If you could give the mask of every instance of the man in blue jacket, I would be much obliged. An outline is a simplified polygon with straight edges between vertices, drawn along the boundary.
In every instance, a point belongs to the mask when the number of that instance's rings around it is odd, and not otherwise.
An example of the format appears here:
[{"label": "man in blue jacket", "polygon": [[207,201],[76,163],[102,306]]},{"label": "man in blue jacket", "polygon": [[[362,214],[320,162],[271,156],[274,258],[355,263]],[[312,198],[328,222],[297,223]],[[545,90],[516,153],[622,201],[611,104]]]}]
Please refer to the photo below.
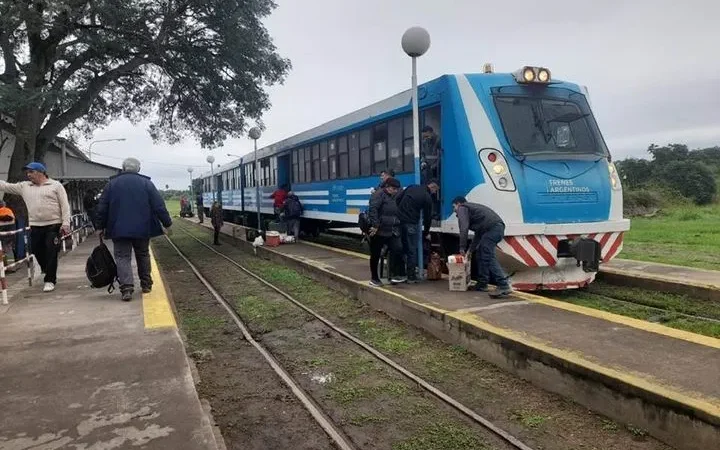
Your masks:
[{"label": "man in blue jacket", "polygon": [[122,172],[110,179],[102,194],[97,207],[97,221],[103,237],[112,239],[122,300],[129,302],[132,298],[134,284],[131,263],[131,256],[134,249],[142,293],[150,293],[152,286],[151,269],[149,251],[149,239],[163,234],[163,226],[169,233],[172,221],[161,196],[149,177],[139,174],[140,162],[134,158],[127,158],[122,165]]}]

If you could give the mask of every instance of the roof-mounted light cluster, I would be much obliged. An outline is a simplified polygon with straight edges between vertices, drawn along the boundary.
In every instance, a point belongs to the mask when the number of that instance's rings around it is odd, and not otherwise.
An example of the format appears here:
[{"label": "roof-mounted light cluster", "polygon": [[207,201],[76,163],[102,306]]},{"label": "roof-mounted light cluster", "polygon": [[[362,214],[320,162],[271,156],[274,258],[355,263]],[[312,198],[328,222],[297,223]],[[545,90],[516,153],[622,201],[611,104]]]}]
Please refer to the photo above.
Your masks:
[{"label": "roof-mounted light cluster", "polygon": [[541,84],[550,82],[551,78],[551,74],[548,68],[526,66],[512,74],[518,83],[537,83]]}]

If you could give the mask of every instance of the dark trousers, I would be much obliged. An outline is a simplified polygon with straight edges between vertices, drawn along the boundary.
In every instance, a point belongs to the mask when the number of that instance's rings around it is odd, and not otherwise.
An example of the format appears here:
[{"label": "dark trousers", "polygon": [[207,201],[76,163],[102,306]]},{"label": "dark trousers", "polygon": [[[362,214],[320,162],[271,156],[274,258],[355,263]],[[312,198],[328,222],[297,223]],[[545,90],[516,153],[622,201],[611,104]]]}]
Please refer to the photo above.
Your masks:
[{"label": "dark trousers", "polygon": [[509,288],[509,281],[507,276],[497,260],[496,255],[496,247],[504,236],[505,227],[501,222],[492,227],[481,236],[478,246],[475,251],[475,256],[477,267],[477,282],[479,286],[486,286],[491,280],[500,288]]},{"label": "dark trousers", "polygon": [[45,273],[44,282],[57,283],[58,254],[61,244],[59,232],[61,227],[60,223],[46,226],[31,226],[31,250],[39,264],[43,273]]},{"label": "dark trousers", "polygon": [[384,245],[388,245],[389,255],[389,271],[394,276],[401,276],[403,271],[402,262],[402,245],[400,239],[396,236],[385,237],[376,235],[370,238],[370,248],[371,252],[370,259],[370,267],[372,280],[379,280],[378,267],[382,250]]},{"label": "dark trousers", "polygon": [[204,209],[202,205],[196,205],[197,209],[197,216],[198,214],[199,223],[203,223],[204,221]]},{"label": "dark trousers", "polygon": [[149,239],[113,239],[113,243],[114,257],[116,262],[118,278],[121,290],[132,289],[134,284],[131,261],[132,254],[134,249],[138,275],[142,287],[146,287],[151,288],[153,283],[151,276],[151,267],[149,251]]},{"label": "dark trousers", "polygon": [[291,232],[297,241],[299,238],[300,223],[300,219],[298,218],[292,218],[287,220],[287,232],[289,235]]},{"label": "dark trousers", "polygon": [[221,227],[214,226],[214,244],[219,244],[219,236]]},{"label": "dark trousers", "polygon": [[418,224],[401,224],[401,235],[403,251],[406,258],[407,275],[409,279],[417,279],[418,247]]}]

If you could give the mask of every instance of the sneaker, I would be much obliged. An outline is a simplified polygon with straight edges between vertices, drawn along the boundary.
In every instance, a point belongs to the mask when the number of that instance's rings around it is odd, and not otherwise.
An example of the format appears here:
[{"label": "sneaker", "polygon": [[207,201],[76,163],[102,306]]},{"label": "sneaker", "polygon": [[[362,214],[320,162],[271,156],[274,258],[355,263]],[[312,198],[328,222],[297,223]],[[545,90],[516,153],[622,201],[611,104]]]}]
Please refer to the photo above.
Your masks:
[{"label": "sneaker", "polygon": [[142,286],[142,293],[146,294],[151,292],[152,291],[152,287],[148,286],[144,286],[143,288]]},{"label": "sneaker", "polygon": [[408,280],[407,279],[406,277],[392,277],[392,279],[390,280],[392,284],[397,284],[404,283]]},{"label": "sneaker", "polygon": [[131,301],[132,300],[133,292],[132,290],[125,290],[121,291],[121,300],[127,302]]},{"label": "sneaker", "polygon": [[51,282],[46,282],[44,283],[43,292],[51,292],[55,290],[55,284]]},{"label": "sneaker", "polygon": [[408,277],[406,282],[409,284],[415,284],[419,283],[419,280],[415,277]]},{"label": "sneaker", "polygon": [[488,292],[489,290],[489,289],[487,285],[481,285],[479,284],[475,286],[474,290],[480,292]]},{"label": "sneaker", "polygon": [[378,280],[371,280],[369,283],[370,286],[375,287],[382,287],[383,285],[382,281]]},{"label": "sneaker", "polygon": [[510,295],[513,291],[511,287],[498,287],[494,292],[490,293],[489,292],[490,297],[497,298],[506,297]]}]

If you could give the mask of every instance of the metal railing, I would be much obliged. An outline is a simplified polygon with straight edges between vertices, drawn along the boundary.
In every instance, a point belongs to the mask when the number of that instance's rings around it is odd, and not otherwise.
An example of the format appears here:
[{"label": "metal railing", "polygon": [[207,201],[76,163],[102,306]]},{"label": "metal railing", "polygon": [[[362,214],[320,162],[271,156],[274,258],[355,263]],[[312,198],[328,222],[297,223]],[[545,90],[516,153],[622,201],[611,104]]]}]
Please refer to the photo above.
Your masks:
[{"label": "metal railing", "polygon": [[[4,305],[8,305],[8,290],[6,274],[9,270],[13,270],[25,263],[27,267],[28,286],[32,286],[32,282],[35,274],[35,257],[31,249],[29,236],[31,228],[26,227],[21,229],[0,232],[0,238],[9,236],[16,236],[22,233],[24,242],[25,253],[25,257],[10,264],[5,265],[5,256],[6,252],[0,239],[0,304]],[[71,216],[71,232],[61,238],[63,253],[67,253],[68,249],[67,241],[70,241],[70,251],[85,240],[88,236],[94,233],[94,226],[85,213],[82,213]]]},{"label": "metal railing", "polygon": [[2,240],[0,240],[0,281],[1,295],[0,304],[4,305],[8,305],[8,298],[6,273],[8,269],[12,270],[24,263],[26,263],[27,267],[28,285],[32,287],[32,281],[34,277],[34,272],[35,266],[34,262],[35,258],[29,248],[28,243],[29,242],[28,235],[30,231],[30,227],[24,227],[26,228],[9,231],[0,232],[0,237],[7,236],[16,236],[21,233],[23,234],[24,243],[26,251],[25,252],[26,256],[24,258],[15,261],[11,264],[5,265],[5,251],[2,246]]}]

